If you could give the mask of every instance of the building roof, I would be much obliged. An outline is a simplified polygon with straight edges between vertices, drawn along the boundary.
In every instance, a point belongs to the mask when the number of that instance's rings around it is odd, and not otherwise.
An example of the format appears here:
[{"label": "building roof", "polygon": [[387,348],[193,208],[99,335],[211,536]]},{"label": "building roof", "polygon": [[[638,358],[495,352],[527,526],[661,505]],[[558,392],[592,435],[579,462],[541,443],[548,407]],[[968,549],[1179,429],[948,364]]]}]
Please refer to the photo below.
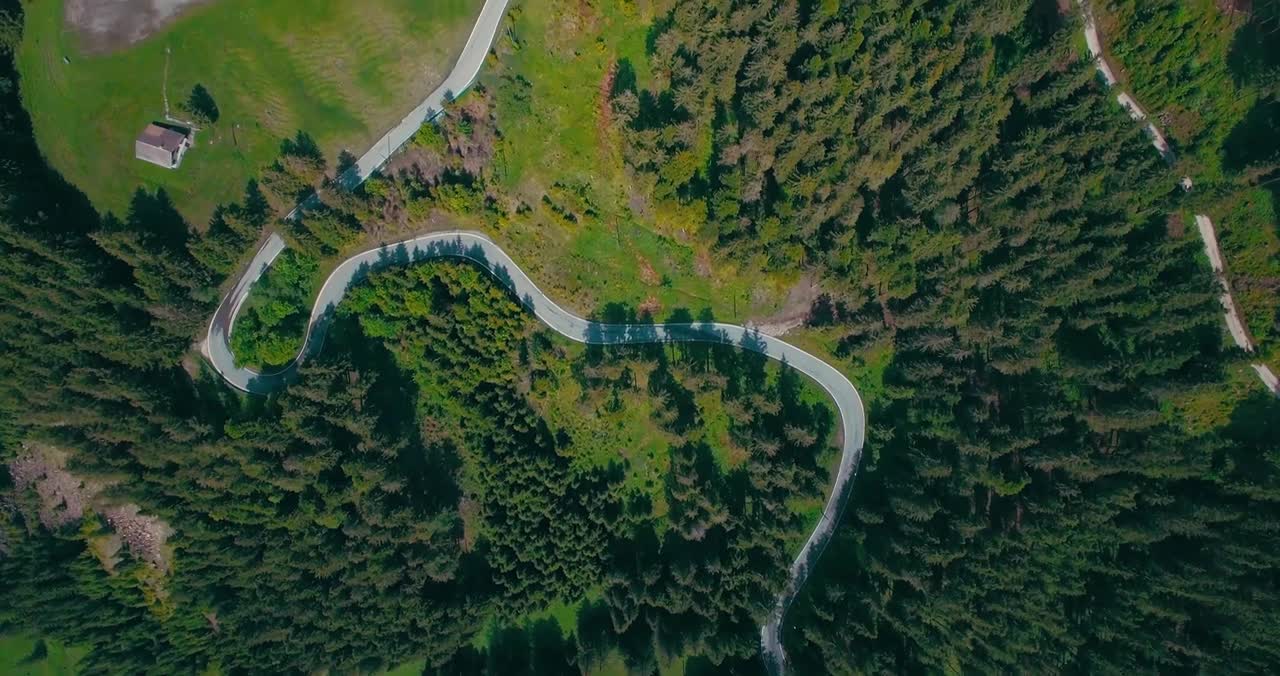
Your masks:
[{"label": "building roof", "polygon": [[180,149],[187,136],[177,131],[151,123],[142,132],[137,139],[138,143],[143,144],[173,152]]},{"label": "building roof", "polygon": [[135,154],[137,158],[158,165],[171,168],[175,166],[188,138],[184,133],[152,123],[147,126],[137,138],[135,142]]}]

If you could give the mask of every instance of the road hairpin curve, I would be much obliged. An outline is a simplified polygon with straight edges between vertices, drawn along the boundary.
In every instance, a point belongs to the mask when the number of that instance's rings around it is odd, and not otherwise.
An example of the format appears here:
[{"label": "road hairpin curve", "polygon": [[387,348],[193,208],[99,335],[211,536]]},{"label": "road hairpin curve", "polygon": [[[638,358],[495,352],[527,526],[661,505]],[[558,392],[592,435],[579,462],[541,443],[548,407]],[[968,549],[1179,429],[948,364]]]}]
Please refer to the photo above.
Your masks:
[{"label": "road hairpin curve", "polygon": [[[426,235],[377,247],[345,259],[328,277],[315,300],[301,350],[291,363],[269,374],[237,366],[228,341],[237,315],[253,284],[286,246],[276,233],[270,235],[213,315],[201,350],[217,372],[232,386],[252,394],[269,394],[282,388],[297,372],[299,364],[322,348],[324,334],[337,306],[349,288],[377,268],[441,258],[462,258],[480,265],[501,282],[542,322],[568,339],[585,344],[631,344],[665,342],[703,342],[735,345],[783,362],[810,377],[834,399],[841,419],[842,455],[834,485],[817,524],[791,566],[787,581],[761,629],[761,655],[772,674],[785,671],[786,658],[781,639],[783,617],[832,537],[860,462],[865,435],[865,409],[856,388],[842,373],[818,357],[785,342],[747,327],[720,323],[606,324],[579,317],[550,300],[498,245],[480,232],[452,232]],[[448,77],[337,179],[338,189],[354,189],[376,171],[426,123],[430,123],[448,102],[471,86],[478,74],[505,14],[509,0],[486,0],[464,47]],[[296,217],[297,208],[286,217]]]},{"label": "road hairpin curve", "polygon": [[755,328],[715,322],[644,324],[599,323],[576,315],[551,300],[497,243],[481,233],[456,231],[425,235],[369,249],[344,260],[328,277],[315,299],[303,344],[293,361],[277,371],[264,374],[236,364],[229,342],[235,318],[253,284],[286,246],[278,234],[271,234],[255,256],[245,273],[220,304],[212,318],[202,349],[210,364],[229,384],[247,393],[265,395],[278,391],[297,375],[299,365],[322,348],[324,335],[336,309],[349,289],[377,269],[444,258],[465,259],[483,268],[506,287],[539,321],[574,342],[597,345],[699,342],[731,345],[767,356],[808,376],[832,397],[840,414],[842,454],[834,485],[817,524],[791,566],[788,580],[761,630],[762,656],[773,673],[785,669],[785,654],[781,641],[782,619],[831,538],[847,499],[861,456],[865,435],[865,410],[857,389],[841,372],[823,360],[780,339],[759,333]]}]

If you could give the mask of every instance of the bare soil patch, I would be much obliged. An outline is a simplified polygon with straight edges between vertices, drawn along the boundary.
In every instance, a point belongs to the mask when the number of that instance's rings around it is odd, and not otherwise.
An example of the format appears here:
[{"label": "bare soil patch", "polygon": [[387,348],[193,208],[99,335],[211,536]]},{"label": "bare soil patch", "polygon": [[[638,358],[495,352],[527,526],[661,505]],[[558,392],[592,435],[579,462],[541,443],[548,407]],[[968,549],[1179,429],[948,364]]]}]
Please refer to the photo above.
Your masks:
[{"label": "bare soil patch", "polygon": [[66,23],[79,37],[82,50],[90,54],[103,54],[122,49],[134,44],[152,35],[179,17],[184,11],[213,0],[65,0],[64,13]]},{"label": "bare soil patch", "polygon": [[787,298],[782,307],[771,316],[748,319],[763,335],[780,336],[803,325],[808,320],[813,304],[823,292],[815,279],[811,274],[806,274],[789,290]]}]

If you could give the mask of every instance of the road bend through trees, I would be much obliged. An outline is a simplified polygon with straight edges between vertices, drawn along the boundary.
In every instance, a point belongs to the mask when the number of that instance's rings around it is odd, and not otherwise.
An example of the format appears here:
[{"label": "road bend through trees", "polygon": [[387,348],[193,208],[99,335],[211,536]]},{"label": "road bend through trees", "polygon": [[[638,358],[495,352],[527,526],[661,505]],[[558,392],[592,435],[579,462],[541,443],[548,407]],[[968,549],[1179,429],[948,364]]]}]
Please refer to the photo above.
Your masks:
[{"label": "road bend through trees", "polygon": [[325,331],[346,291],[378,269],[442,258],[461,258],[481,266],[503,284],[542,322],[565,337],[578,343],[605,345],[681,342],[701,342],[735,345],[779,361],[809,376],[833,398],[840,415],[842,453],[833,487],[816,526],[790,567],[788,580],[761,630],[762,655],[772,671],[781,671],[786,660],[781,641],[781,625],[787,610],[831,537],[846,501],[860,460],[865,436],[865,410],[857,389],[840,371],[808,352],[749,327],[718,323],[615,324],[592,321],[575,315],[550,299],[500,246],[482,234],[470,232],[447,232],[422,236],[374,248],[345,259],[328,277],[314,302],[302,348],[292,363],[274,373],[260,373],[236,364],[229,341],[236,314],[258,277],[285,247],[279,236],[272,234],[262,246],[244,274],[216,310],[201,350],[215,369],[231,385],[251,394],[267,394],[281,389],[296,375],[300,363],[323,348]]}]

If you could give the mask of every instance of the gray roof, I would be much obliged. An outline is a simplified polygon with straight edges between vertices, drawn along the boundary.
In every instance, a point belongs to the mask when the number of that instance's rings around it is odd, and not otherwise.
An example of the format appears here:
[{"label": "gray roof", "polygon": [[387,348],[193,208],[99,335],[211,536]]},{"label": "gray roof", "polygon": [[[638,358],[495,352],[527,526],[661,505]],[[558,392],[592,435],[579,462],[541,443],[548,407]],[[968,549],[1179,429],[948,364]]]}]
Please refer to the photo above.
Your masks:
[{"label": "gray roof", "polygon": [[137,142],[164,149],[172,152],[178,150],[187,138],[186,134],[152,123],[147,126],[138,137]]},{"label": "gray roof", "polygon": [[153,123],[148,125],[137,138],[135,142],[135,152],[136,158],[166,167],[171,167],[174,163],[174,154],[180,150],[187,139],[186,134]]}]

